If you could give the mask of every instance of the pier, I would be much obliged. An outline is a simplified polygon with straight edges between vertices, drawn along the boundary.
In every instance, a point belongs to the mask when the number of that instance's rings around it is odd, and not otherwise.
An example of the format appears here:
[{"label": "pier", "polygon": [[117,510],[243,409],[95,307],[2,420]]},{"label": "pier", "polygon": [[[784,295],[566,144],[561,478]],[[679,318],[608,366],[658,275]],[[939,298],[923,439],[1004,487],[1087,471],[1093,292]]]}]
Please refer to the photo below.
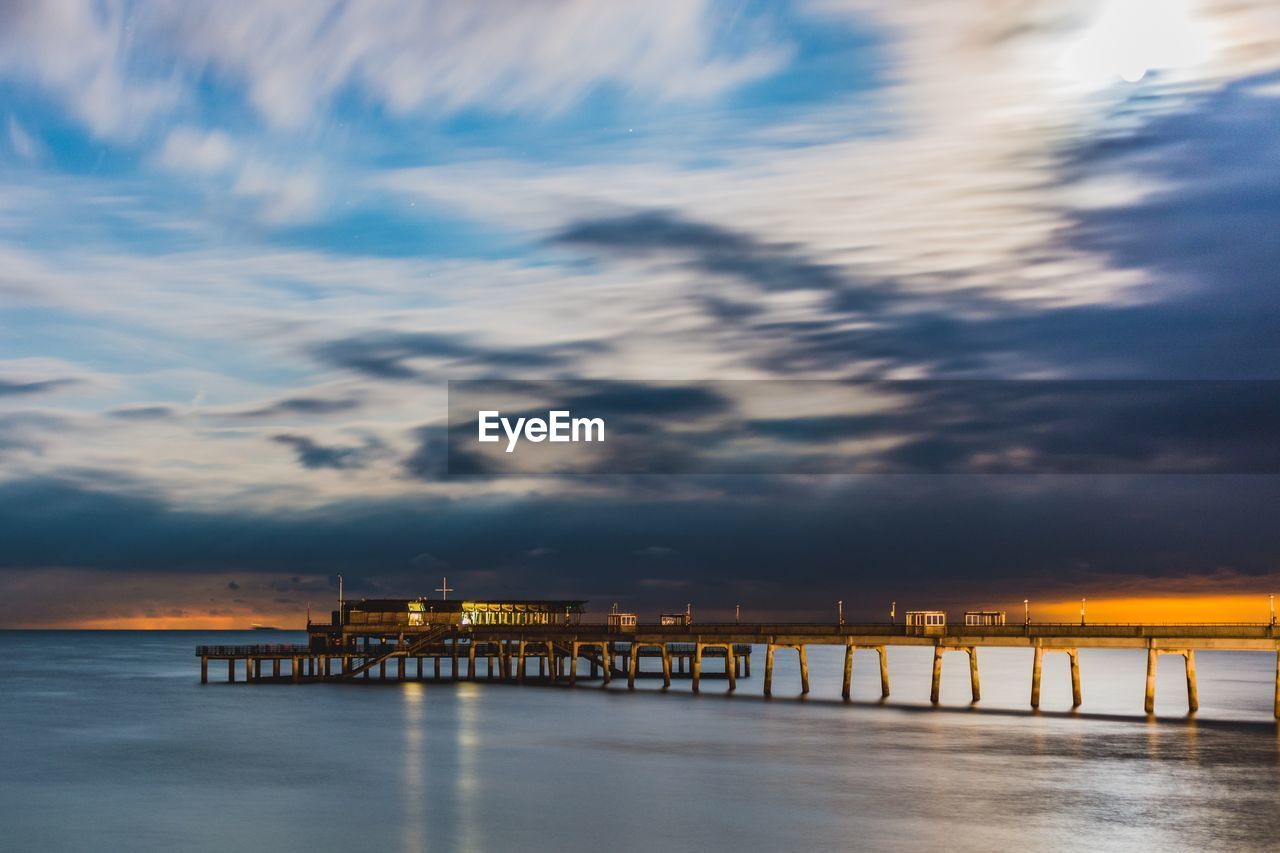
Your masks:
[{"label": "pier", "polygon": [[254,683],[315,683],[377,679],[492,681],[573,685],[593,681],[606,686],[621,678],[633,689],[638,678],[662,678],[666,689],[676,678],[687,679],[696,693],[705,679],[723,680],[733,692],[741,678],[750,678],[753,647],[765,648],[764,695],[772,694],[774,657],[781,653],[798,655],[802,695],[810,689],[806,652],[808,646],[837,646],[845,651],[841,696],[852,698],[852,660],[857,651],[876,652],[880,664],[880,697],[890,696],[889,646],[933,647],[931,700],[939,702],[943,655],[953,651],[968,655],[972,702],[980,701],[979,649],[986,647],[1025,647],[1034,650],[1029,687],[1030,706],[1039,707],[1043,656],[1048,652],[1068,655],[1074,707],[1083,704],[1080,648],[1146,649],[1148,655],[1143,709],[1154,714],[1156,673],[1161,657],[1180,657],[1186,678],[1188,712],[1198,710],[1195,651],[1216,650],[1264,652],[1276,656],[1275,715],[1280,720],[1280,631],[1274,623],[1192,624],[1098,624],[1028,623],[1020,625],[944,625],[780,623],[637,624],[627,626],[583,624],[567,616],[543,619],[535,613],[523,624],[477,624],[475,620],[413,624],[383,621],[355,623],[335,611],[333,622],[310,624],[307,645],[197,646],[202,684],[209,680],[209,662],[227,665],[227,680]]}]

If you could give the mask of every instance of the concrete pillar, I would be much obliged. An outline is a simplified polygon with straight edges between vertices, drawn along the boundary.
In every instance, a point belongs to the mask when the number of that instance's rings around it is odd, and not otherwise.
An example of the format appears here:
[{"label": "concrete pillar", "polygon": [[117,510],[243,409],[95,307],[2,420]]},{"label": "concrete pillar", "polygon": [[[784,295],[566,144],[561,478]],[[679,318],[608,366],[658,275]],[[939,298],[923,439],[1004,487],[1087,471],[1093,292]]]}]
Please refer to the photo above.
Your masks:
[{"label": "concrete pillar", "polygon": [[451,642],[451,680],[458,680],[459,674],[459,655],[458,640],[456,636]]},{"label": "concrete pillar", "polygon": [[246,683],[253,681],[253,658],[246,658],[246,662],[245,679]]},{"label": "concrete pillar", "polygon": [[1189,713],[1195,713],[1198,709],[1198,695],[1195,665],[1194,650],[1188,649],[1184,654],[1188,701],[1188,709]]},{"label": "concrete pillar", "polygon": [[208,684],[208,660],[207,656],[201,656],[201,684]]},{"label": "concrete pillar", "polygon": [[1275,691],[1274,714],[1277,719],[1280,719],[1280,648],[1277,649],[1276,674]]},{"label": "concrete pillar", "polygon": [[1154,702],[1158,651],[1154,648],[1149,646],[1148,653],[1144,706],[1146,714],[1150,714],[1154,712]]},{"label": "concrete pillar", "polygon": [[611,683],[613,665],[612,650],[612,643],[603,643],[602,647],[603,682],[602,686],[606,687]]},{"label": "concrete pillar", "polygon": [[936,704],[939,702],[942,658],[943,651],[941,645],[935,645],[934,650],[931,691],[930,698],[931,703]]},{"label": "concrete pillar", "polygon": [[525,677],[526,641],[520,640],[518,645],[517,682],[523,684]]},{"label": "concrete pillar", "polygon": [[806,646],[802,644],[798,646],[799,658],[801,673],[802,694],[809,694],[809,675],[807,663]]},{"label": "concrete pillar", "polygon": [[[661,645],[662,659],[662,669],[664,682],[663,687],[665,689],[669,688],[671,684],[671,658],[668,646],[665,642]],[[1280,664],[1278,664],[1278,673],[1280,673]]]},{"label": "concrete pillar", "polygon": [[[280,658],[272,658],[272,677],[277,679],[280,675]],[[297,660],[296,656],[293,660],[293,670],[296,674],[297,668]]]},{"label": "concrete pillar", "polygon": [[736,691],[736,656],[732,644],[726,645],[726,672],[729,683],[729,692]]},{"label": "concrete pillar", "polygon": [[630,653],[628,657],[628,689],[634,690],[639,656],[634,642],[630,649]]},{"label": "concrete pillar", "polygon": [[1038,645],[1034,649],[1031,693],[1031,708],[1038,708],[1040,704],[1043,651],[1042,647]]},{"label": "concrete pillar", "polygon": [[476,681],[476,642],[474,638],[467,644],[467,681]]},{"label": "concrete pillar", "polygon": [[882,699],[890,696],[889,678],[887,662],[887,650],[885,646],[878,646],[877,649],[879,659]]},{"label": "concrete pillar", "polygon": [[745,655],[743,660],[744,666],[744,676],[750,679],[751,675],[751,663],[750,665],[751,657],[749,653]]},{"label": "concrete pillar", "polygon": [[[235,659],[231,657],[228,661],[228,683],[234,683],[236,679],[235,666]],[[1280,661],[1278,661],[1277,702],[1278,716],[1280,716]]]},{"label": "concrete pillar", "polygon": [[[558,674],[557,671],[561,665],[561,660],[551,640],[545,641],[546,660],[552,664],[549,668],[550,679],[554,683],[557,679]],[[577,660],[575,656],[570,663],[571,668],[576,671],[576,664]]]},{"label": "concrete pillar", "polygon": [[852,666],[854,650],[854,646],[851,641],[847,641],[845,650],[842,697],[846,700],[851,699],[851,688]]},{"label": "concrete pillar", "polygon": [[773,643],[767,644],[765,674],[763,691],[764,695],[769,696],[771,692],[775,647]]},{"label": "concrete pillar", "polygon": [[254,676],[255,680],[260,679],[262,675],[261,668],[261,659],[254,659]]},{"label": "concrete pillar", "polygon": [[699,692],[700,683],[701,665],[703,646],[702,642],[696,642],[692,666],[692,691],[695,693]]},{"label": "concrete pillar", "polygon": [[1081,683],[1079,665],[1079,655],[1077,649],[1072,649],[1068,651],[1070,662],[1071,677],[1073,700],[1073,707],[1079,707],[1082,703]]},{"label": "concrete pillar", "polygon": [[977,702],[980,700],[980,687],[978,667],[977,652],[976,647],[970,646],[967,650],[969,657],[971,681],[971,702]]},{"label": "concrete pillar", "polygon": [[437,681],[441,680],[441,660],[439,655],[433,655],[433,678]]},{"label": "concrete pillar", "polygon": [[[294,656],[291,661],[292,665],[291,671],[292,679],[295,683],[300,681],[302,676],[302,672],[300,664],[301,662],[300,657]],[[279,658],[273,660],[273,676],[278,676],[279,672]]]},{"label": "concrete pillar", "polygon": [[547,656],[538,656],[538,673],[539,677],[544,678],[546,677],[546,666],[548,658]]},{"label": "concrete pillar", "polygon": [[386,675],[386,663],[385,659],[379,662],[379,678],[385,681]]},{"label": "concrete pillar", "polygon": [[404,681],[406,677],[406,657],[402,655],[397,657],[397,680]]},{"label": "concrete pillar", "polygon": [[[576,686],[576,675],[577,667],[576,662],[580,653],[580,642],[576,640],[571,642],[571,648],[574,664],[570,668],[568,677],[570,686]],[[594,675],[595,666],[593,662],[592,673]]]}]

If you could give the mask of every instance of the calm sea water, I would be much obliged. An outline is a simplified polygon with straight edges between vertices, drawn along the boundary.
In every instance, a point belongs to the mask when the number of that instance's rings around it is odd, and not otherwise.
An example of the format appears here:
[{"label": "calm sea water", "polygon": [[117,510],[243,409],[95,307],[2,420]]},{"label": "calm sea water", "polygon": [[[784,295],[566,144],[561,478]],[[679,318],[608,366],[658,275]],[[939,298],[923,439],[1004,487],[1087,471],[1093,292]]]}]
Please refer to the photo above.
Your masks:
[{"label": "calm sea water", "polygon": [[[944,660],[942,708],[928,707],[930,650],[894,648],[889,653],[893,697],[880,704],[876,656],[865,652],[855,658],[853,704],[840,701],[841,650],[811,650],[812,693],[801,701],[794,653],[779,653],[773,699],[761,697],[762,652],[731,698],[723,681],[707,681],[698,697],[684,680],[663,695],[660,681],[574,689],[483,684],[226,685],[225,666],[211,666],[211,684],[199,685],[195,643],[263,641],[262,633],[0,632],[0,849],[8,851],[587,851],[859,849],[1202,850],[1276,849],[1280,836],[1280,736],[1272,716],[1275,656],[1226,652],[1198,654],[1201,712],[1188,722],[1181,658],[1162,658],[1155,721],[1142,715],[1144,653],[1092,649],[1081,652],[1085,706],[1072,715],[1065,655],[1046,655],[1042,714],[1028,712],[1029,650],[980,650],[983,702],[969,708],[967,660],[958,653]],[[272,634],[270,641],[301,641],[301,635]]]}]

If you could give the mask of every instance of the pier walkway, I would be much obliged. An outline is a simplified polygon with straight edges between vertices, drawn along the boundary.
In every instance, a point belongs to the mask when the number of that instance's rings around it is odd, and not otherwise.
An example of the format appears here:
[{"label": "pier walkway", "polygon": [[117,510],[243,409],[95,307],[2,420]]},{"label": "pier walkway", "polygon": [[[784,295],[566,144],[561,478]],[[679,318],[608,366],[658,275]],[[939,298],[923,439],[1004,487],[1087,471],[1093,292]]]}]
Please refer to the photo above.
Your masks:
[{"label": "pier walkway", "polygon": [[[752,646],[765,647],[764,694],[772,693],[774,655],[783,649],[798,654],[802,693],[810,692],[806,648],[812,645],[838,646],[845,649],[842,696],[850,698],[853,654],[859,650],[875,651],[879,658],[881,696],[889,696],[888,645],[933,647],[931,699],[938,702],[943,654],[954,650],[968,655],[972,701],[980,701],[979,647],[1026,647],[1034,650],[1030,690],[1030,706],[1039,707],[1043,654],[1058,652],[1069,656],[1074,706],[1082,703],[1079,648],[1134,648],[1148,651],[1144,709],[1153,714],[1156,672],[1160,656],[1175,655],[1184,659],[1189,712],[1199,709],[1194,652],[1202,650],[1264,651],[1276,656],[1275,715],[1280,720],[1280,628],[1268,623],[1110,624],[1033,623],[1018,625],[982,625],[911,626],[882,623],[711,623],[688,625],[642,624],[624,628],[590,624],[501,626],[433,625],[415,626],[309,625],[310,642],[305,645],[198,646],[202,682],[207,682],[209,661],[227,661],[229,681],[235,681],[239,661],[248,682],[308,682],[368,679],[376,667],[380,679],[386,679],[388,663],[395,666],[394,678],[405,681],[410,660],[416,662],[416,679],[424,678],[424,661],[431,660],[432,678],[458,680],[489,680],[575,684],[580,680],[598,680],[607,685],[615,678],[626,678],[632,688],[638,677],[662,677],[666,688],[674,678],[689,678],[696,693],[706,677],[724,678],[735,691],[738,678],[750,678]],[[642,670],[644,659],[660,660],[661,672]],[[702,666],[709,658],[718,662],[705,673]],[[271,666],[270,676],[263,676],[264,662]],[[536,660],[537,676],[528,671]]]}]

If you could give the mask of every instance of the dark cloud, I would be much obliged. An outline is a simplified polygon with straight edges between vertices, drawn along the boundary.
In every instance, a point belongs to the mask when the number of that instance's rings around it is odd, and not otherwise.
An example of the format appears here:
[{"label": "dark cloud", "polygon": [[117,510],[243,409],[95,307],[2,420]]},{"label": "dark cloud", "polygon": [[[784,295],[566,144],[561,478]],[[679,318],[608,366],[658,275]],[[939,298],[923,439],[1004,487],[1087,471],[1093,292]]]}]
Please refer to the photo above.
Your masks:
[{"label": "dark cloud", "polygon": [[119,408],[111,410],[106,413],[109,417],[123,420],[134,421],[165,420],[175,418],[178,413],[173,407],[161,405],[144,405]]},{"label": "dark cloud", "polygon": [[12,396],[34,395],[53,391],[73,385],[80,384],[79,380],[71,379],[60,379],[23,381],[0,378],[0,398]]},{"label": "dark cloud", "polygon": [[377,459],[386,455],[388,450],[381,442],[372,437],[366,438],[362,445],[323,445],[306,436],[295,434],[279,434],[272,437],[273,441],[290,446],[294,449],[299,464],[308,469],[324,469],[347,470],[364,468]]},{"label": "dark cloud", "polygon": [[[676,260],[699,272],[736,278],[765,291],[811,290],[836,291],[850,289],[850,284],[839,267],[816,262],[807,258],[797,246],[764,241],[752,235],[711,224],[688,220],[670,211],[646,211],[627,215],[572,224],[555,235],[553,242],[623,256],[637,256]],[[879,294],[870,289],[863,289],[860,296],[869,305],[876,302]],[[724,307],[713,303],[710,308]]]},{"label": "dark cloud", "polygon": [[[874,477],[829,482],[826,486],[772,479],[705,480],[701,496],[545,497],[539,500],[413,498],[336,504],[306,511],[183,511],[153,497],[96,491],[68,481],[32,480],[0,484],[0,512],[8,527],[0,568],[25,572],[48,566],[124,571],[259,573],[290,578],[282,587],[322,595],[332,590],[326,576],[343,572],[349,594],[422,594],[434,587],[440,564],[448,564],[451,583],[471,595],[588,596],[600,611],[619,598],[652,612],[692,600],[696,607],[729,609],[738,601],[756,613],[807,608],[818,613],[836,598],[864,601],[878,613],[881,601],[919,602],[1083,595],[1102,598],[1121,584],[1143,583],[1151,595],[1220,571],[1243,577],[1273,578],[1280,552],[1274,521],[1280,478],[1167,476],[1142,478]],[[679,602],[663,591],[682,583]],[[430,566],[419,559],[429,548]]]},{"label": "dark cloud", "polygon": [[275,417],[285,415],[322,415],[351,412],[360,408],[364,404],[361,399],[354,397],[330,398],[308,397],[289,397],[262,406],[233,413],[233,417],[250,418]]},{"label": "dark cloud", "polygon": [[434,361],[451,368],[463,367],[500,371],[573,367],[583,356],[606,351],[606,344],[594,341],[579,341],[514,348],[490,347],[478,345],[461,336],[422,332],[374,332],[321,344],[313,350],[320,359],[332,365],[381,379],[406,380],[425,378],[431,374],[409,363],[416,360]]}]

